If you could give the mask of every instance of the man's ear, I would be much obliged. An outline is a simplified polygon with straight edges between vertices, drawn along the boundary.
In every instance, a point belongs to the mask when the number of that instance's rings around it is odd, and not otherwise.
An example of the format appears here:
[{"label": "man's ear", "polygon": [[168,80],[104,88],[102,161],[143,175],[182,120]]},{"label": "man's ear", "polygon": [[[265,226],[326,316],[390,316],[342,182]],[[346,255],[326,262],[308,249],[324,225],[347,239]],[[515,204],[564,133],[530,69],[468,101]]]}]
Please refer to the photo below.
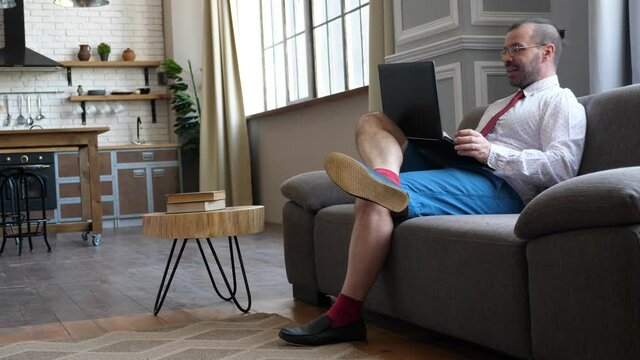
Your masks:
[{"label": "man's ear", "polygon": [[556,48],[554,44],[553,43],[549,43],[544,46],[543,55],[546,58],[551,59],[554,54],[555,54]]}]

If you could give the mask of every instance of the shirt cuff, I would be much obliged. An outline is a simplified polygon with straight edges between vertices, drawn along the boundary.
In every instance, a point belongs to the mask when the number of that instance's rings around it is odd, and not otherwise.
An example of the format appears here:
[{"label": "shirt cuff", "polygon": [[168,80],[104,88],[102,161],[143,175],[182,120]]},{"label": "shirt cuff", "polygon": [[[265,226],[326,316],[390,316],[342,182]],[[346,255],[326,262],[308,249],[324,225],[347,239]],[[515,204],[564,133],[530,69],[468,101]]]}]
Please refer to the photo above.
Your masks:
[{"label": "shirt cuff", "polygon": [[487,161],[487,165],[494,169],[504,173],[508,173],[508,169],[507,164],[509,158],[514,158],[518,156],[520,152],[501,145],[495,144],[491,144],[489,156]]}]

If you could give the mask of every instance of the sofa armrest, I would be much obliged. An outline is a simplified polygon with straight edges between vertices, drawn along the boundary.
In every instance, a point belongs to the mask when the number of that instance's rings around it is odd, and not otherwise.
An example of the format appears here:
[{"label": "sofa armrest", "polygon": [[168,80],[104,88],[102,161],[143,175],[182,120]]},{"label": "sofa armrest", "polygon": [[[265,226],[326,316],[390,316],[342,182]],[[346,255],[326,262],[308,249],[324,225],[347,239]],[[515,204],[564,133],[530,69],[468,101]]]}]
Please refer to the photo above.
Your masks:
[{"label": "sofa armrest", "polygon": [[353,203],[356,199],[337,187],[328,176],[325,171],[313,171],[300,174],[292,177],[285,181],[281,186],[281,193],[286,197],[299,205],[306,210],[315,213],[323,208],[333,205]]},{"label": "sofa armrest", "polygon": [[627,167],[597,172],[576,177],[560,183],[544,191],[530,202],[522,211],[515,226],[515,234],[520,238],[531,239],[554,233],[579,229],[609,226],[617,226],[640,223],[640,167]]}]

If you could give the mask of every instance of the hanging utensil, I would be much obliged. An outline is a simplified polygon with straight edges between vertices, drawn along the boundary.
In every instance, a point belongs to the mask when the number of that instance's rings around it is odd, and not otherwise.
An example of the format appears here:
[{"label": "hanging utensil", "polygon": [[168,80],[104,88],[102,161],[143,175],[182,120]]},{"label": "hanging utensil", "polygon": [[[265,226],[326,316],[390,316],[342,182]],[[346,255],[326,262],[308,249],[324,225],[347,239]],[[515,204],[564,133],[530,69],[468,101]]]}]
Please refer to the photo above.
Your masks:
[{"label": "hanging utensil", "polygon": [[3,124],[4,127],[10,126],[11,122],[11,117],[9,109],[9,102],[8,95],[5,95],[4,100],[5,104],[6,118]]},{"label": "hanging utensil", "polygon": [[41,95],[38,95],[37,100],[38,111],[38,115],[36,116],[36,120],[41,121],[39,120],[45,119],[45,117],[42,113],[42,100]]},{"label": "hanging utensil", "polygon": [[17,99],[18,100],[19,114],[19,115],[16,120],[16,124],[19,125],[25,125],[26,123],[26,117],[25,119],[22,113],[22,97],[20,94]]},{"label": "hanging utensil", "polygon": [[27,125],[29,126],[33,125],[35,121],[34,120],[32,116],[31,97],[30,95],[27,95],[27,114],[28,116],[27,121]]}]

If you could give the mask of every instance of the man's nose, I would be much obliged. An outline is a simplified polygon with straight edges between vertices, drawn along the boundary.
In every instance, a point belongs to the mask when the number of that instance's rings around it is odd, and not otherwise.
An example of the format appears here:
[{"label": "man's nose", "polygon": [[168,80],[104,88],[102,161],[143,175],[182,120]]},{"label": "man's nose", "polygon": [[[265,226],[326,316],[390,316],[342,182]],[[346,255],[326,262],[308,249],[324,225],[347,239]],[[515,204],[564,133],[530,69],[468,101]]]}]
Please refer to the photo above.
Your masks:
[{"label": "man's nose", "polygon": [[508,62],[510,63],[513,59],[513,57],[508,51],[501,55],[501,61],[506,64]]}]

